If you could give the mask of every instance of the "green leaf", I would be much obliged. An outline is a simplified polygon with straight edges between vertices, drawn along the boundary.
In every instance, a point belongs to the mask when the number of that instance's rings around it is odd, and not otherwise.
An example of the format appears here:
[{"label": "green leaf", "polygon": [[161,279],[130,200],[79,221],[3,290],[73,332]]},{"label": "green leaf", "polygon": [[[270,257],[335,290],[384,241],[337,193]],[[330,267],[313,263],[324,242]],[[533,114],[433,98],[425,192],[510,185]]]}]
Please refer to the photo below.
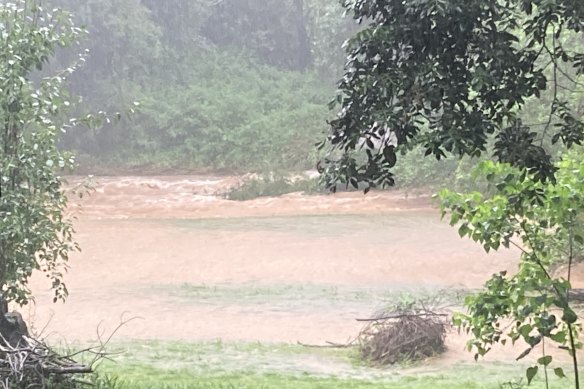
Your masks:
[{"label": "green leaf", "polygon": [[468,228],[468,224],[466,222],[459,227],[458,232],[460,237],[463,237],[470,233],[472,231]]},{"label": "green leaf", "polygon": [[534,349],[531,347],[522,352],[516,359],[517,361],[524,358],[525,357]]},{"label": "green leaf", "polygon": [[531,336],[525,341],[532,347],[534,347],[540,343],[542,339],[542,337],[538,335],[539,336]]},{"label": "green leaf", "polygon": [[522,325],[518,330],[518,331],[523,337],[527,339],[533,328],[533,326],[529,324],[524,324],[526,325]]},{"label": "green leaf", "polygon": [[567,333],[564,331],[559,331],[556,333],[551,335],[550,338],[556,342],[563,344],[566,342],[567,338]]},{"label": "green leaf", "polygon": [[526,377],[529,385],[533,379],[537,374],[538,370],[538,366],[532,366],[534,367],[529,367],[526,371]]},{"label": "green leaf", "polygon": [[574,324],[578,319],[578,317],[576,313],[569,307],[565,307],[563,311],[563,315],[562,320],[568,324]]},{"label": "green leaf", "polygon": [[548,366],[552,361],[552,356],[547,355],[542,357],[537,360],[537,363],[544,366]]},{"label": "green leaf", "polygon": [[562,368],[558,367],[559,368],[555,368],[554,371],[555,375],[560,378],[566,378],[566,376]]}]

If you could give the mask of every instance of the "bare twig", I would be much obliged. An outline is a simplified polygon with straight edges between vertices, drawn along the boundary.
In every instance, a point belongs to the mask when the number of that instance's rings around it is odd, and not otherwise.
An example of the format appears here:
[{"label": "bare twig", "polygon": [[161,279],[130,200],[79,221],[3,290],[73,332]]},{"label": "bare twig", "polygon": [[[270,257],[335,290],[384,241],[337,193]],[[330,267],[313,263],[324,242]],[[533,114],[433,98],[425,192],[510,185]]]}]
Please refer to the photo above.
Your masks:
[{"label": "bare twig", "polygon": [[99,324],[97,330],[96,329],[99,345],[97,348],[99,351],[95,353],[95,357],[90,364],[91,367],[100,360],[104,358],[104,351],[106,347],[110,342],[114,335],[123,327],[132,321],[140,319],[143,320],[143,317],[135,316],[128,319],[124,319],[124,317],[128,312],[123,312],[120,317],[120,322],[118,325],[111,333],[105,341],[103,341],[99,332]]},{"label": "bare twig", "polygon": [[304,347],[317,348],[348,348],[353,347],[357,344],[358,338],[354,338],[346,343],[338,343],[327,341],[326,340],[325,345],[307,344],[297,341],[297,344]]},{"label": "bare twig", "polygon": [[[69,354],[61,355],[54,351],[43,341],[22,335],[22,339],[17,346],[12,345],[0,335],[0,388],[27,387],[27,388],[46,387],[46,383],[53,379],[64,380],[68,382],[74,382],[90,385],[90,382],[79,379],[78,375],[93,373],[95,364],[104,359],[109,359],[112,354],[104,352],[106,347],[116,333],[124,326],[138,317],[126,319],[122,315],[120,323],[107,338],[103,339],[98,326],[98,338],[99,344]],[[91,362],[87,364],[78,363],[72,358],[85,353],[93,355]]]},{"label": "bare twig", "polygon": [[394,314],[390,314],[386,316],[371,318],[365,319],[361,318],[357,318],[356,321],[363,322],[370,322],[388,320],[392,319],[396,319],[416,317],[425,317],[432,316],[443,317],[447,317],[449,314],[443,314],[431,312],[422,312],[418,313]]}]

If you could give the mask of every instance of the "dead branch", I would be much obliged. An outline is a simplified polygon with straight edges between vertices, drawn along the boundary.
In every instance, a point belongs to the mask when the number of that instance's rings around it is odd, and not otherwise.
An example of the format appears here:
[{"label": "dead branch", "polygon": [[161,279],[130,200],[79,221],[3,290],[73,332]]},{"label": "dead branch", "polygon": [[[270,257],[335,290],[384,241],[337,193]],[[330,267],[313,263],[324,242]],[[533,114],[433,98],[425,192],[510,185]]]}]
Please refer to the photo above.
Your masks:
[{"label": "dead branch", "polygon": [[324,342],[327,344],[322,345],[310,344],[306,344],[299,341],[297,341],[297,344],[304,347],[315,348],[346,348],[353,347],[355,346],[358,339],[356,338],[346,343],[337,343],[328,341]]},{"label": "dead branch", "polygon": [[416,317],[426,317],[430,316],[443,317],[448,317],[448,314],[444,314],[431,312],[423,312],[419,313],[395,314],[390,314],[385,316],[363,319],[365,318],[358,318],[354,320],[362,322],[369,322],[389,320],[396,319]]},{"label": "dead branch", "polygon": [[[72,387],[65,383],[81,383],[91,385],[89,381],[82,380],[79,376],[93,373],[95,365],[102,360],[109,359],[112,354],[105,351],[106,347],[120,328],[137,318],[124,319],[122,315],[120,323],[107,338],[103,339],[98,326],[98,344],[84,349],[67,354],[59,354],[51,348],[42,340],[38,340],[28,336],[22,336],[21,340],[16,345],[4,339],[0,333],[0,389],[8,389],[16,387],[37,388],[45,388],[47,382],[58,382],[65,387]],[[82,354],[89,354],[93,356],[89,364],[82,364],[75,361],[73,358]]]}]

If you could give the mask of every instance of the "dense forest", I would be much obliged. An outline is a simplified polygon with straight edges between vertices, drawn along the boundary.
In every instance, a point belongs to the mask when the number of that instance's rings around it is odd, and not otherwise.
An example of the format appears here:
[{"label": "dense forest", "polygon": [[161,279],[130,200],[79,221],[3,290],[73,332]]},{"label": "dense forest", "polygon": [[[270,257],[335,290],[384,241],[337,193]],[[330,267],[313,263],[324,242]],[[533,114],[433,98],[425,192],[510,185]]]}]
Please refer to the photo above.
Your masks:
[{"label": "dense forest", "polygon": [[78,128],[64,135],[61,146],[76,151],[82,166],[149,169],[180,168],[198,171],[262,171],[268,169],[297,169],[314,168],[316,156],[313,145],[323,136],[329,111],[327,105],[334,95],[334,82],[341,74],[343,63],[342,43],[356,30],[356,23],[343,17],[343,9],[339,4],[325,0],[250,0],[196,1],[169,0],[51,0],[51,5],[63,7],[72,12],[78,24],[85,26],[89,33],[77,47],[59,55],[57,66],[62,68],[79,59],[79,52],[83,53],[84,65],[71,81],[73,94],[84,97],[81,106],[85,112],[123,112],[140,101],[139,113],[105,125],[98,130]]},{"label": "dense forest", "polygon": [[[328,120],[336,112],[328,107],[335,95],[336,83],[342,78],[346,55],[342,44],[363,27],[344,14],[343,6],[338,1],[316,0],[50,0],[51,5],[63,7],[71,11],[78,23],[86,27],[89,33],[76,47],[58,55],[58,61],[52,65],[63,69],[78,60],[81,51],[84,64],[71,80],[71,89],[75,95],[83,97],[81,108],[84,112],[122,112],[133,107],[134,100],[140,102],[138,113],[107,124],[99,129],[77,128],[62,136],[61,147],[75,152],[83,169],[111,172],[133,170],[140,172],[160,171],[231,172],[304,170],[314,168],[318,160],[315,144],[324,138]],[[423,149],[413,146],[396,167],[397,184],[410,186],[469,182],[468,171],[475,164],[467,159],[439,161],[423,158]],[[528,103],[526,111],[530,122],[546,123],[546,110],[540,107],[545,98]],[[561,88],[557,93],[570,100],[584,101],[580,92]],[[579,47],[584,43],[574,40],[565,43]]]}]

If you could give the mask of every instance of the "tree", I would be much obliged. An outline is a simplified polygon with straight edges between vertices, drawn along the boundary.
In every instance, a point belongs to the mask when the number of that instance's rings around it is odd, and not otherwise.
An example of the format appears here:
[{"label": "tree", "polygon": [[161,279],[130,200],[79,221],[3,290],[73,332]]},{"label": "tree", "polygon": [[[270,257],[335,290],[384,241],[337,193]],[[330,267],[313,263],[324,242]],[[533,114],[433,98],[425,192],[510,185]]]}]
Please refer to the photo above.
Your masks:
[{"label": "tree", "polygon": [[358,24],[351,19],[344,16],[344,10],[340,2],[327,0],[311,0],[305,2],[308,35],[309,35],[312,46],[312,54],[315,69],[318,71],[320,77],[328,81],[334,82],[340,77],[345,58],[342,48],[344,42],[357,32],[359,28]]},{"label": "tree", "polygon": [[73,155],[57,150],[56,141],[59,134],[76,122],[65,120],[70,101],[64,87],[67,79],[76,70],[74,65],[59,73],[47,75],[41,72],[58,48],[73,45],[84,32],[75,26],[67,13],[56,10],[47,12],[35,0],[18,0],[14,2],[0,4],[0,134],[0,291],[3,299],[26,305],[32,298],[28,283],[30,277],[35,270],[42,270],[50,280],[55,294],[54,300],[64,300],[68,293],[63,278],[70,252],[78,248],[72,238],[73,228],[65,213],[67,199],[62,190],[63,181],[56,171],[74,166]]},{"label": "tree", "polygon": [[[572,105],[557,92],[563,88],[574,89],[583,83],[578,79],[584,72],[584,52],[577,52],[575,47],[566,47],[566,35],[582,42],[584,35],[584,3],[577,0],[542,1],[536,0],[419,0],[406,2],[397,0],[344,0],[343,4],[356,20],[367,25],[348,42],[344,77],[340,82],[336,101],[340,108],[337,117],[330,122],[331,132],[322,147],[328,144],[327,154],[320,166],[330,186],[337,182],[357,184],[364,181],[371,187],[394,184],[393,170],[400,152],[404,153],[419,145],[438,159],[451,155],[480,156],[492,147],[492,154],[498,160],[525,169],[540,181],[553,180],[555,169],[551,154],[544,146],[546,140],[570,147],[584,140],[583,107]],[[549,90],[551,94],[545,123],[531,123],[521,115],[527,100],[539,98]],[[353,152],[362,145],[365,153],[361,158]]]},{"label": "tree", "polygon": [[[83,109],[91,111],[103,110],[114,111],[116,107],[128,105],[150,84],[152,79],[158,76],[158,71],[166,65],[158,63],[161,58],[161,30],[152,20],[152,12],[138,0],[48,0],[48,6],[71,10],[76,24],[87,26],[90,39],[83,40],[80,47],[59,51],[59,56],[47,66],[51,68],[67,66],[70,61],[75,59],[79,49],[89,50],[82,68],[70,76],[69,87],[73,93],[84,97],[83,103],[79,105]],[[123,132],[119,126],[107,124],[98,128],[78,128],[75,132],[71,131],[59,137],[63,148],[98,154],[103,154],[121,144],[127,144],[128,134]]]},{"label": "tree", "polygon": [[[479,294],[467,296],[465,304],[469,309],[468,314],[458,314],[454,320],[455,324],[467,330],[471,337],[468,343],[468,351],[475,351],[475,358],[485,355],[496,343],[524,341],[526,349],[518,356],[518,360],[528,355],[538,345],[542,346],[542,354],[537,363],[526,371],[528,383],[534,378],[540,367],[544,370],[546,383],[548,379],[547,370],[554,360],[548,351],[553,347],[567,350],[573,359],[574,383],[579,389],[579,377],[577,352],[582,346],[578,335],[580,327],[570,296],[571,267],[578,257],[576,247],[584,242],[582,219],[584,212],[584,162],[582,158],[570,156],[560,163],[556,175],[557,183],[539,182],[535,177],[507,164],[498,164],[488,160],[478,166],[476,173],[486,178],[491,187],[491,194],[476,192],[462,194],[445,189],[440,192],[443,215],[450,214],[450,224],[457,226],[461,237],[466,236],[481,244],[487,252],[504,247],[514,246],[522,252],[517,272],[510,274],[503,272],[493,275]],[[554,266],[565,261],[568,269],[566,277],[554,275]],[[564,370],[559,366],[553,370],[560,379],[565,377]]]},{"label": "tree", "polygon": [[307,32],[303,0],[261,0],[224,0],[217,3],[212,11],[203,31],[208,39],[218,45],[250,48],[255,52],[262,62],[286,69],[297,70],[306,70],[312,63],[312,58],[309,38]]},{"label": "tree", "polygon": [[199,49],[205,45],[205,39],[202,35],[201,30],[213,7],[213,2],[205,0],[166,0],[162,2],[158,0],[142,0],[141,3],[151,10],[153,20],[162,29],[166,46],[165,55],[175,61],[180,60],[191,51]]},{"label": "tree", "polygon": [[[559,143],[567,149],[584,141],[583,100],[574,98],[584,84],[584,2],[576,0],[541,1],[537,0],[344,0],[343,4],[358,22],[368,24],[348,42],[344,77],[340,82],[336,102],[340,107],[337,117],[330,122],[327,154],[319,166],[330,188],[340,182],[356,186],[365,181],[369,188],[394,184],[393,171],[399,155],[420,146],[439,160],[452,155],[477,157],[489,151],[500,164],[489,161],[482,164],[478,174],[489,182],[492,192],[463,194],[447,191],[440,193],[444,215],[449,214],[452,225],[458,225],[460,236],[467,236],[483,245],[486,251],[514,245],[523,252],[516,274],[497,273],[479,294],[466,298],[469,314],[457,316],[454,322],[470,333],[469,350],[476,350],[476,358],[487,353],[494,343],[523,339],[529,347],[518,358],[524,357],[537,345],[551,342],[568,350],[573,360],[575,386],[579,388],[577,351],[581,346],[578,340],[578,318],[570,304],[570,277],[553,276],[553,264],[566,259],[569,270],[575,258],[575,248],[583,243],[581,220],[583,212],[583,163],[554,162],[550,145]],[[529,383],[542,366],[547,381],[547,370],[553,358],[545,352],[526,373]],[[542,111],[542,105],[546,112],[543,122],[535,122],[523,109]],[[564,371],[558,367],[553,373],[564,378]],[[506,318],[511,324],[507,331],[502,321]]]}]

